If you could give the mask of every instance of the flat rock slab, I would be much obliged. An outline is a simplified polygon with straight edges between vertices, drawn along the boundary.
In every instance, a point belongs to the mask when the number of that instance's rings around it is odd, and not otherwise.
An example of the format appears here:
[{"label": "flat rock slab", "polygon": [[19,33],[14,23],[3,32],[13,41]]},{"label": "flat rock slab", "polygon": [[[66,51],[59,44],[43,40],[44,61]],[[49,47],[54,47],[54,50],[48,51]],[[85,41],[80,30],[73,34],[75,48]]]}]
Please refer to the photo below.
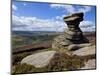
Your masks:
[{"label": "flat rock slab", "polygon": [[23,64],[24,63],[32,65],[36,67],[37,68],[43,67],[49,64],[50,60],[52,59],[56,52],[57,51],[44,51],[46,52],[41,52],[34,54],[28,56],[23,59],[22,59],[21,63]]},{"label": "flat rock slab", "polygon": [[95,50],[95,45],[87,47],[84,47],[72,52],[73,55],[83,56],[94,55],[96,51]]}]

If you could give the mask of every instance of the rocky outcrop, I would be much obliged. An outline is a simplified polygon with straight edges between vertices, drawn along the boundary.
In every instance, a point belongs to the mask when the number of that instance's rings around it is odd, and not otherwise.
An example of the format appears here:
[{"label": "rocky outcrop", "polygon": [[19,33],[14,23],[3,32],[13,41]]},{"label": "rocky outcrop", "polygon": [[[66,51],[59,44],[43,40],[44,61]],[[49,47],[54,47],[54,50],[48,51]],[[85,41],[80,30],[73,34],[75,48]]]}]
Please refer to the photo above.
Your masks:
[{"label": "rocky outcrop", "polygon": [[[77,13],[73,14],[69,16],[64,17],[64,20],[68,27],[69,28],[65,30],[63,35],[60,35],[55,38],[52,44],[52,48],[58,50],[64,50],[68,51],[65,53],[71,56],[75,56],[74,55],[79,57],[80,59],[84,59],[84,61],[82,60],[84,64],[85,65],[81,68],[78,69],[91,69],[95,68],[95,62],[96,56],[95,45],[92,45],[86,37],[84,37],[82,32],[79,26],[80,22],[84,20],[83,19],[84,14],[82,13]],[[74,57],[73,59],[75,59]]]},{"label": "rocky outcrop", "polygon": [[59,36],[55,38],[53,43],[52,44],[52,48],[57,49],[63,48],[67,49],[69,45],[74,44],[78,44],[89,43],[88,39],[87,39],[84,37],[82,32],[79,26],[80,22],[84,20],[83,19],[84,14],[82,13],[76,13],[74,14],[73,14],[69,16],[64,17],[64,20],[68,27],[69,28],[65,30],[64,34]]},{"label": "rocky outcrop", "polygon": [[[95,49],[95,45],[85,44],[87,45],[83,44],[78,46],[80,47],[80,48],[76,50],[71,50],[70,52],[64,53],[66,52],[57,51],[51,50],[53,51],[45,51],[33,54],[26,57],[21,61],[21,64],[25,64],[24,63],[35,66],[37,68],[41,68],[45,67],[49,65],[49,66],[54,67],[54,66],[60,68],[60,66],[62,66],[69,70],[84,69],[92,69],[96,68],[95,64],[96,66],[95,60],[96,58],[95,53],[96,55],[95,51],[96,53]],[[70,66],[67,65],[70,64]],[[68,66],[65,66],[66,65]]]}]

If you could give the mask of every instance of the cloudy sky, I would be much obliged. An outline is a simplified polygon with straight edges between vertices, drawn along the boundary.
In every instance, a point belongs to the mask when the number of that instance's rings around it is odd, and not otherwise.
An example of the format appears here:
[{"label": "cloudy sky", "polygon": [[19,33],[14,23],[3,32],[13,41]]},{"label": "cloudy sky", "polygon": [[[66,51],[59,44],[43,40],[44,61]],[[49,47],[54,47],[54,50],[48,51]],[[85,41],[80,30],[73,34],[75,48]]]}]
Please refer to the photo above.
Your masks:
[{"label": "cloudy sky", "polygon": [[81,29],[84,31],[95,31],[95,12],[96,14],[95,10],[96,10],[95,6],[88,6],[74,5],[60,4],[44,3],[28,2],[23,2],[13,1],[12,4],[12,30],[17,31],[62,31],[68,26],[64,23],[63,18],[64,16],[74,13],[80,12],[84,12],[85,16],[84,14],[84,22],[83,20],[80,24]]}]

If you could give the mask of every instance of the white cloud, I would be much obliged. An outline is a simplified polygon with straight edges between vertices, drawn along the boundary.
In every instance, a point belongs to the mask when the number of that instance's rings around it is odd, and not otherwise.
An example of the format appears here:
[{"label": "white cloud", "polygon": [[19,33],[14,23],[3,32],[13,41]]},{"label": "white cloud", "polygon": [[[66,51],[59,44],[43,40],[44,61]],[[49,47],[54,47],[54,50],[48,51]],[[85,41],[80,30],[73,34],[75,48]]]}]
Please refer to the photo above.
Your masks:
[{"label": "white cloud", "polygon": [[33,31],[31,30],[36,31],[34,30],[40,31],[38,30],[42,31],[46,31],[44,30],[49,31],[63,31],[63,28],[66,26],[64,22],[52,19],[41,19],[34,17],[26,17],[20,16],[20,17],[13,15],[12,18],[12,29],[15,30],[24,30]]},{"label": "white cloud", "polygon": [[95,24],[91,21],[82,21],[80,24],[80,29],[81,27],[82,31],[95,31]]},{"label": "white cloud", "polygon": [[16,11],[18,9],[13,3],[12,8],[12,9]]},{"label": "white cloud", "polygon": [[56,16],[55,19],[58,20],[62,20],[63,22],[63,18],[67,15],[62,14],[64,15],[58,16]]},{"label": "white cloud", "polygon": [[63,8],[65,12],[66,10],[68,13],[72,13],[75,12],[75,8],[71,5],[67,5],[57,4],[51,4],[50,6],[53,8],[60,9],[58,8]]},{"label": "white cloud", "polygon": [[[61,20],[60,16],[55,17],[52,19],[41,19],[34,17],[27,17],[19,16],[21,17],[15,16],[13,14],[12,19],[12,30],[16,30],[29,31],[65,31],[63,30],[68,27],[67,26],[63,21],[59,20],[60,18]],[[95,31],[95,24],[93,22],[89,21],[82,21],[79,26],[81,26],[79,27],[83,30],[81,31]],[[55,19],[56,17],[57,19]]]},{"label": "white cloud", "polygon": [[85,12],[84,13],[91,11],[91,7],[89,6],[84,6],[77,11],[81,12]]},{"label": "white cloud", "polygon": [[76,7],[72,5],[68,5],[60,4],[51,4],[51,6],[50,4],[51,8],[59,9],[62,8],[64,12],[68,12],[70,15],[71,13],[84,12],[85,13],[91,11],[91,7],[89,6],[82,6]]}]

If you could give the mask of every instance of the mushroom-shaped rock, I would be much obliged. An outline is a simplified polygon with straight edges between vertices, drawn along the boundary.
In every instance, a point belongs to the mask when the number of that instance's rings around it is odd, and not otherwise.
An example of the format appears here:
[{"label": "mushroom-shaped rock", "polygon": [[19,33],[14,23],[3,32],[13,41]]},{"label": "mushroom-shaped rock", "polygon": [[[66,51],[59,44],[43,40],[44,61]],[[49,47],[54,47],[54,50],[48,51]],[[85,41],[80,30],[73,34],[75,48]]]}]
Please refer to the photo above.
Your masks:
[{"label": "mushroom-shaped rock", "polygon": [[82,13],[76,13],[68,16],[66,16],[63,18],[68,27],[69,28],[65,30],[63,35],[61,35],[55,38],[52,45],[53,48],[68,48],[66,47],[72,44],[78,44],[89,43],[89,40],[83,36],[83,34],[79,26],[80,22],[84,20],[83,19],[84,14]]}]

